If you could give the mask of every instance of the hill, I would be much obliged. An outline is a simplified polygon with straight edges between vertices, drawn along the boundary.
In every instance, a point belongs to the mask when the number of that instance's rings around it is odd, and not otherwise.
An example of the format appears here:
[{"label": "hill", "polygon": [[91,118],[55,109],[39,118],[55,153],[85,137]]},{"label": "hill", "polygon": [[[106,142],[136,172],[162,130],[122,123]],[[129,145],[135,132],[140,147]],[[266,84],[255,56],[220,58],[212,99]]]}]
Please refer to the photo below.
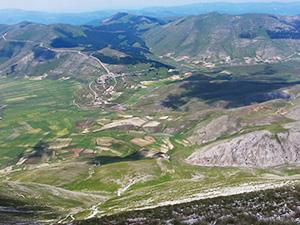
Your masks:
[{"label": "hill", "polygon": [[[156,67],[165,66],[164,61],[178,66],[182,62],[197,66],[213,67],[217,64],[235,65],[240,64],[252,64],[282,62],[299,58],[300,47],[300,18],[296,16],[292,17],[260,14],[248,14],[237,16],[215,13],[184,17],[171,22],[151,17],[135,15],[124,13],[118,13],[104,20],[94,21],[89,25],[79,26],[58,24],[47,25],[25,22],[15,25],[0,25],[0,33],[2,37],[0,44],[1,53],[0,58],[1,62],[0,71],[6,74],[14,74],[37,75],[51,74],[57,76],[64,73],[68,76],[72,74],[97,74],[101,66],[97,61],[97,57],[104,63],[116,65],[125,65],[148,64]],[[76,67],[70,68],[71,61],[76,62]]]},{"label": "hill", "polygon": [[152,49],[154,53],[164,56],[176,58],[177,60],[184,59],[201,63],[208,61],[213,62],[227,62],[242,61],[249,62],[268,61],[274,61],[291,57],[295,53],[299,52],[300,34],[300,17],[288,17],[257,14],[247,14],[238,16],[234,16],[216,13],[211,13],[206,15],[192,16],[186,17],[152,29],[145,34],[145,39],[148,46]]},{"label": "hill", "polygon": [[158,25],[162,25],[166,23],[163,19],[159,19],[157,18],[139,15],[130,14],[125,12],[119,12],[121,13],[114,14],[114,15],[103,20],[98,20],[92,21],[88,24],[102,27],[109,26],[110,29],[121,30],[127,29],[132,31],[134,32],[138,31],[140,32],[144,32]]},{"label": "hill", "polygon": [[18,76],[18,75],[39,76],[47,74],[56,77],[64,74],[65,76],[84,75],[97,75],[103,68],[97,59],[105,63],[114,64],[127,64],[132,65],[142,63],[154,65],[159,67],[164,65],[150,59],[147,55],[151,55],[142,37],[140,36],[142,32],[158,25],[163,24],[163,22],[154,18],[129,15],[119,18],[120,14],[118,14],[97,26],[78,26],[59,24],[47,25],[25,22],[15,25],[4,25],[0,27],[0,32],[1,36],[0,47],[1,51],[0,58],[1,63],[0,70],[2,74]]}]

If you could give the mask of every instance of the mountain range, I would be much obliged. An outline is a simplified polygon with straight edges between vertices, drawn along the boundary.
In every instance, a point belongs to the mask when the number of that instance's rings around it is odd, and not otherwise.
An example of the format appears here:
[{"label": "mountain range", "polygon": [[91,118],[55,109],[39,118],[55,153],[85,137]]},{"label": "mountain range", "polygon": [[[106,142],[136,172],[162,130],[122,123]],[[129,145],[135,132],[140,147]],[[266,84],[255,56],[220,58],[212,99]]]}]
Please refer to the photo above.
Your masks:
[{"label": "mountain range", "polygon": [[[85,25],[81,26],[57,24],[47,25],[25,22],[15,25],[1,25],[0,32],[2,39],[0,45],[1,51],[0,58],[1,62],[0,69],[3,73],[10,74],[10,73],[26,75],[59,74],[88,74],[95,73],[95,69],[91,63],[91,56],[110,64],[128,64],[149,63],[155,66],[163,66],[164,62],[170,61],[177,62],[186,62],[196,65],[214,66],[216,64],[238,64],[242,63],[251,64],[263,62],[279,62],[298,57],[300,37],[300,17],[294,16],[276,16],[264,14],[246,14],[237,16],[215,13],[185,17],[171,21],[145,16],[141,16],[125,13],[119,13],[97,23],[98,25]],[[75,67],[70,68],[70,62],[80,58]],[[84,58],[81,54],[86,54]]]},{"label": "mountain range", "polygon": [[173,56],[178,58],[180,56],[188,60],[193,57],[196,62],[211,61],[220,62],[245,60],[251,61],[251,59],[258,60],[276,60],[279,56],[282,60],[299,51],[300,29],[300,17],[275,16],[266,14],[247,14],[236,16],[216,13],[204,14],[206,15],[184,17],[164,25],[156,27],[145,34],[146,41],[153,51],[160,55]]},{"label": "mountain range", "polygon": [[200,3],[188,5],[169,7],[154,7],[136,10],[127,9],[119,10],[106,10],[89,12],[75,13],[54,13],[46,12],[30,11],[15,9],[0,9],[0,24],[14,24],[26,21],[45,24],[60,23],[64,23],[78,25],[88,24],[96,20],[100,20],[113,15],[120,11],[128,12],[128,13],[161,18],[171,18],[192,15],[207,14],[205,13],[216,12],[235,15],[239,14],[254,13],[272,14],[281,15],[287,15],[291,16],[300,14],[300,2],[261,2],[241,3],[215,2],[213,3]]}]

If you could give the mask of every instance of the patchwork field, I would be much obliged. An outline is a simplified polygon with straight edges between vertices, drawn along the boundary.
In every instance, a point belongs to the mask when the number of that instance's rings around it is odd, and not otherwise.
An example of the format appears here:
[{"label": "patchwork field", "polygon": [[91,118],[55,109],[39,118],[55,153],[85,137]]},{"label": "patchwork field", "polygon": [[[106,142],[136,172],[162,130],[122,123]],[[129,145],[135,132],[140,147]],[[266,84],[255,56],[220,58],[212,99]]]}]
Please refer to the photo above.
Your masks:
[{"label": "patchwork field", "polygon": [[[1,127],[0,142],[1,149],[0,154],[0,163],[2,167],[8,164],[11,160],[15,160],[33,149],[36,148],[43,152],[42,144],[49,144],[59,138],[70,137],[76,130],[76,123],[82,120],[90,118],[94,119],[101,116],[101,111],[96,112],[79,110],[73,103],[74,97],[74,92],[79,88],[79,84],[75,82],[46,80],[40,81],[33,81],[21,79],[10,79],[2,78],[0,92],[0,105],[5,106],[1,112],[1,116],[0,127]],[[72,144],[68,142],[67,146]]]},{"label": "patchwork field", "polygon": [[[13,214],[16,208],[28,207],[40,208],[46,214],[37,212],[35,219],[46,223],[64,222],[114,214],[124,211],[183,203],[210,197],[222,196],[296,184],[299,179],[299,168],[294,166],[281,166],[273,168],[253,168],[207,167],[190,164],[186,159],[193,153],[207,145],[216,143],[256,131],[267,130],[277,135],[290,129],[285,127],[298,119],[286,115],[290,112],[297,112],[298,97],[290,102],[285,99],[277,99],[240,108],[236,107],[224,110],[224,104],[211,103],[201,96],[186,105],[195,104],[195,108],[190,110],[182,108],[176,110],[165,107],[163,102],[171,90],[184,91],[179,85],[192,79],[201,82],[214,81],[209,72],[203,81],[200,75],[188,79],[184,76],[175,77],[166,74],[150,80],[138,78],[127,79],[133,86],[142,85],[134,90],[119,86],[122,93],[114,102],[126,106],[126,110],[117,110],[110,108],[80,107],[75,102],[80,102],[85,85],[73,80],[38,80],[1,78],[0,95],[1,116],[0,125],[0,159],[1,199],[9,199],[9,205],[2,205]],[[25,208],[19,217],[12,217],[19,221],[30,221]],[[296,96],[299,90],[294,83],[288,91]],[[215,129],[217,124],[222,124],[226,129]],[[5,217],[8,223],[13,218]],[[213,100],[219,102],[218,97]]]}]

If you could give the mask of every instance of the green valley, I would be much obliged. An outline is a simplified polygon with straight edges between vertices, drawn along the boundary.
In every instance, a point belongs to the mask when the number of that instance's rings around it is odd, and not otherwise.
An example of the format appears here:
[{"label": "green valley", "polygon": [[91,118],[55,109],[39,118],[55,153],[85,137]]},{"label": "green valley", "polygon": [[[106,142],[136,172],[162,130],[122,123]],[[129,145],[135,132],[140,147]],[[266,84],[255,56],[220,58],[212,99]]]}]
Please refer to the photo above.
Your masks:
[{"label": "green valley", "polygon": [[1,27],[0,60],[0,224],[169,224],[240,224],[282,224],[299,224],[300,114],[299,18],[295,17],[248,14],[237,16],[214,13],[181,18],[161,19],[125,13],[119,13],[96,24],[79,26],[63,24],[45,25],[25,22]]}]

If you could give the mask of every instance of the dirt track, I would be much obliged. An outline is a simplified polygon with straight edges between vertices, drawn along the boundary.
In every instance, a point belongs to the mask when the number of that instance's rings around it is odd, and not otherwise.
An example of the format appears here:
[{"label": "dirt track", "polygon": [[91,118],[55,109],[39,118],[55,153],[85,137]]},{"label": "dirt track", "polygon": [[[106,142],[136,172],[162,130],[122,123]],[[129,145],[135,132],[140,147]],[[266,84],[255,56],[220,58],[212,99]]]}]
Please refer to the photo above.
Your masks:
[{"label": "dirt track", "polygon": [[[103,81],[103,86],[105,90],[102,92],[107,95],[111,94],[111,93],[115,88],[117,84],[118,83],[116,78],[117,76],[112,72],[109,69],[101,60],[91,54],[89,55],[81,51],[72,49],[60,48],[62,49],[53,48],[46,46],[42,41],[41,43],[29,40],[21,40],[7,39],[7,37],[8,33],[6,33],[2,35],[2,39],[7,42],[16,42],[29,43],[38,44],[40,47],[45,48],[50,51],[52,51],[58,53],[73,53],[78,54],[88,59],[91,59],[96,62],[97,66],[99,66],[103,68],[106,72],[106,74],[102,75],[97,79]],[[88,86],[94,97],[94,105],[101,105],[106,103],[106,101],[101,97],[98,94],[91,86],[93,83],[92,81]],[[105,87],[106,81],[108,80],[111,79],[114,81],[114,85],[108,86],[110,87]],[[77,107],[82,108],[75,100],[73,102]]]}]

